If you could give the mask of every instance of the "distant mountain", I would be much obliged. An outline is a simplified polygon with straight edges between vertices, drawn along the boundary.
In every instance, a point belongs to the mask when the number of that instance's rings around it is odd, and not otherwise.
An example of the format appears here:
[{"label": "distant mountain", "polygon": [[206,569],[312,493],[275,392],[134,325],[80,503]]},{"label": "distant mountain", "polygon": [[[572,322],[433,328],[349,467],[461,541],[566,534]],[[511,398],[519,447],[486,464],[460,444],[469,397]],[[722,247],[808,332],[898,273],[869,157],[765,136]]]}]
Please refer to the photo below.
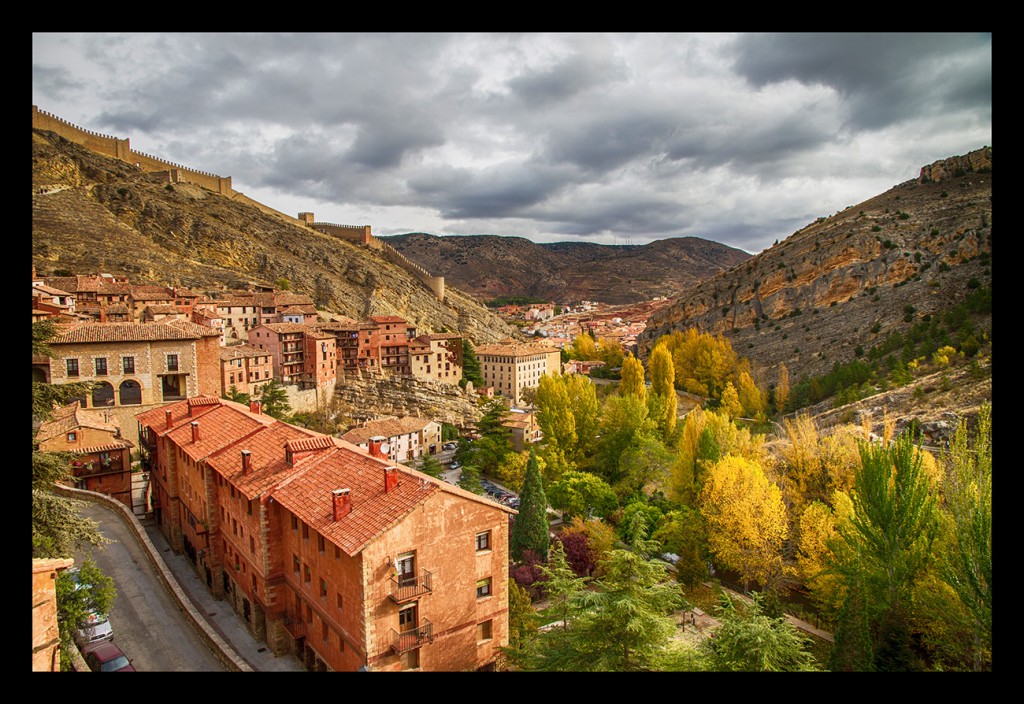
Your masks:
[{"label": "distant mountain", "polygon": [[462,290],[486,300],[507,296],[530,296],[562,303],[571,303],[586,300],[617,304],[635,303],[661,296],[671,297],[692,286],[750,258],[751,254],[718,243],[693,237],[663,239],[644,245],[606,245],[578,242],[538,244],[521,237],[489,235],[438,236],[422,233],[381,237],[402,253]]},{"label": "distant mountain", "polygon": [[63,270],[75,273],[106,273],[127,275],[133,283],[182,285],[201,293],[246,287],[250,280],[272,285],[285,278],[293,291],[310,294],[319,308],[360,320],[378,314],[402,315],[425,331],[451,330],[465,334],[478,345],[511,335],[514,330],[474,299],[448,285],[443,302],[437,299],[431,289],[379,250],[334,238],[190,182],[169,182],[168,173],[148,173],[127,162],[97,153],[47,130],[33,129],[32,258],[39,277]]}]

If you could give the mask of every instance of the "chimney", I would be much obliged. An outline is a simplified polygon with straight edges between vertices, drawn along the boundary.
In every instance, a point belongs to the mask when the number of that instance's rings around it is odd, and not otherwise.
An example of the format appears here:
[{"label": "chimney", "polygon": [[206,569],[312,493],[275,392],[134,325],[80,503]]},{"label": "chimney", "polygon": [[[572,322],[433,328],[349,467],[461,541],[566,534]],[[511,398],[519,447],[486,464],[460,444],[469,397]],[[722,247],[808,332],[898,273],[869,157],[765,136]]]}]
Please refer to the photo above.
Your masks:
[{"label": "chimney", "polygon": [[256,414],[261,414],[261,401],[257,399],[252,399],[249,404],[250,412]]},{"label": "chimney", "polygon": [[398,486],[398,472],[396,466],[389,466],[384,468],[384,488],[385,492],[389,492]]},{"label": "chimney", "polygon": [[245,475],[249,474],[251,471],[251,452],[248,450],[241,450],[242,470],[242,474]]},{"label": "chimney", "polygon": [[383,448],[385,444],[386,438],[382,436],[373,436],[368,439],[369,450],[369,454],[373,457],[380,459],[388,459],[387,454]]},{"label": "chimney", "polygon": [[192,435],[192,442],[198,442],[200,438],[199,431],[199,421],[191,421]]},{"label": "chimney", "polygon": [[335,521],[339,520],[349,514],[351,510],[351,490],[346,487],[341,489],[336,489],[332,491],[333,505],[333,517]]},{"label": "chimney", "polygon": [[171,410],[166,410],[165,413],[166,428],[169,429],[172,427],[172,414]]}]

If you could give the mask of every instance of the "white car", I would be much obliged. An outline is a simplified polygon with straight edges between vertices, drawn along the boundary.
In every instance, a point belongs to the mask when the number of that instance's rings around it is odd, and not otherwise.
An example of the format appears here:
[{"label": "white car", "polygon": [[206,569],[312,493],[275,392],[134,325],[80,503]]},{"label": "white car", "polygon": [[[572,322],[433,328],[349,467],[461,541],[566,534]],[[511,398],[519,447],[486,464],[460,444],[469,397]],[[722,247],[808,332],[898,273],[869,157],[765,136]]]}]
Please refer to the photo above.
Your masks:
[{"label": "white car", "polygon": [[80,624],[76,632],[76,639],[80,646],[83,646],[102,641],[112,640],[113,636],[112,628],[107,616],[94,611],[89,613]]}]

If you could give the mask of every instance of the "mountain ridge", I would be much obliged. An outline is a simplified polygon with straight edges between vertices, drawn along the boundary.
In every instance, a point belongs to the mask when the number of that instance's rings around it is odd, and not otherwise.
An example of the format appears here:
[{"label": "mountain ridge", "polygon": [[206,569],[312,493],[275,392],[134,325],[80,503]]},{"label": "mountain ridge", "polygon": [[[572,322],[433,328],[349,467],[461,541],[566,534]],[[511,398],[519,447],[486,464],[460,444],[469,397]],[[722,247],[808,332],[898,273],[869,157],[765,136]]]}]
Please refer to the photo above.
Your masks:
[{"label": "mountain ridge", "polygon": [[642,245],[608,245],[586,242],[535,243],[523,237],[486,234],[478,235],[437,235],[416,232],[380,237],[402,253],[442,276],[460,289],[484,299],[512,296],[532,296],[569,304],[585,300],[614,304],[629,304],[674,295],[694,283],[750,258],[750,254],[719,243],[694,237],[666,238]]}]

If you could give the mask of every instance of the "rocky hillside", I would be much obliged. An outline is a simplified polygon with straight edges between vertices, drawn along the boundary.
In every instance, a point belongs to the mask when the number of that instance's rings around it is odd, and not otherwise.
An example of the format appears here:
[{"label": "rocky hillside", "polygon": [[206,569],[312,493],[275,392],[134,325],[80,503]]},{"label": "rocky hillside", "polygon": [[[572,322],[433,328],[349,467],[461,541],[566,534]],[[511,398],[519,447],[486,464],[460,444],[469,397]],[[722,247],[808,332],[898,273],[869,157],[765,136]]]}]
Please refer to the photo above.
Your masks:
[{"label": "rocky hillside", "polygon": [[749,259],[751,254],[714,242],[692,237],[664,239],[644,245],[605,245],[575,242],[536,244],[524,238],[487,235],[437,237],[422,232],[382,238],[404,254],[433,272],[445,276],[447,282],[484,300],[507,296],[531,296],[561,303],[575,303],[586,299],[617,305],[649,300],[658,296],[672,297],[694,284]]},{"label": "rocky hillside", "polygon": [[311,295],[319,308],[359,319],[378,314],[402,315],[425,331],[458,330],[480,345],[512,334],[506,324],[472,298],[449,285],[445,301],[438,301],[426,286],[372,250],[298,226],[195,185],[168,182],[116,159],[102,156],[47,131],[33,130],[33,190],[32,255],[39,276],[62,270],[83,273],[127,274],[133,283],[174,284],[202,292],[245,287],[250,280],[272,284],[285,277],[293,290]]},{"label": "rocky hillside", "polygon": [[[692,327],[726,336],[740,355],[748,357],[764,383],[775,384],[779,362],[786,364],[791,380],[828,373],[837,362],[848,362],[895,332],[906,333],[916,322],[927,321],[965,299],[976,287],[991,287],[992,205],[991,147],[922,167],[920,178],[899,184],[880,195],[812,223],[762,253],[686,290],[668,307],[651,317],[637,347],[643,355],[660,335]],[[975,323],[991,332],[991,315]]]}]

